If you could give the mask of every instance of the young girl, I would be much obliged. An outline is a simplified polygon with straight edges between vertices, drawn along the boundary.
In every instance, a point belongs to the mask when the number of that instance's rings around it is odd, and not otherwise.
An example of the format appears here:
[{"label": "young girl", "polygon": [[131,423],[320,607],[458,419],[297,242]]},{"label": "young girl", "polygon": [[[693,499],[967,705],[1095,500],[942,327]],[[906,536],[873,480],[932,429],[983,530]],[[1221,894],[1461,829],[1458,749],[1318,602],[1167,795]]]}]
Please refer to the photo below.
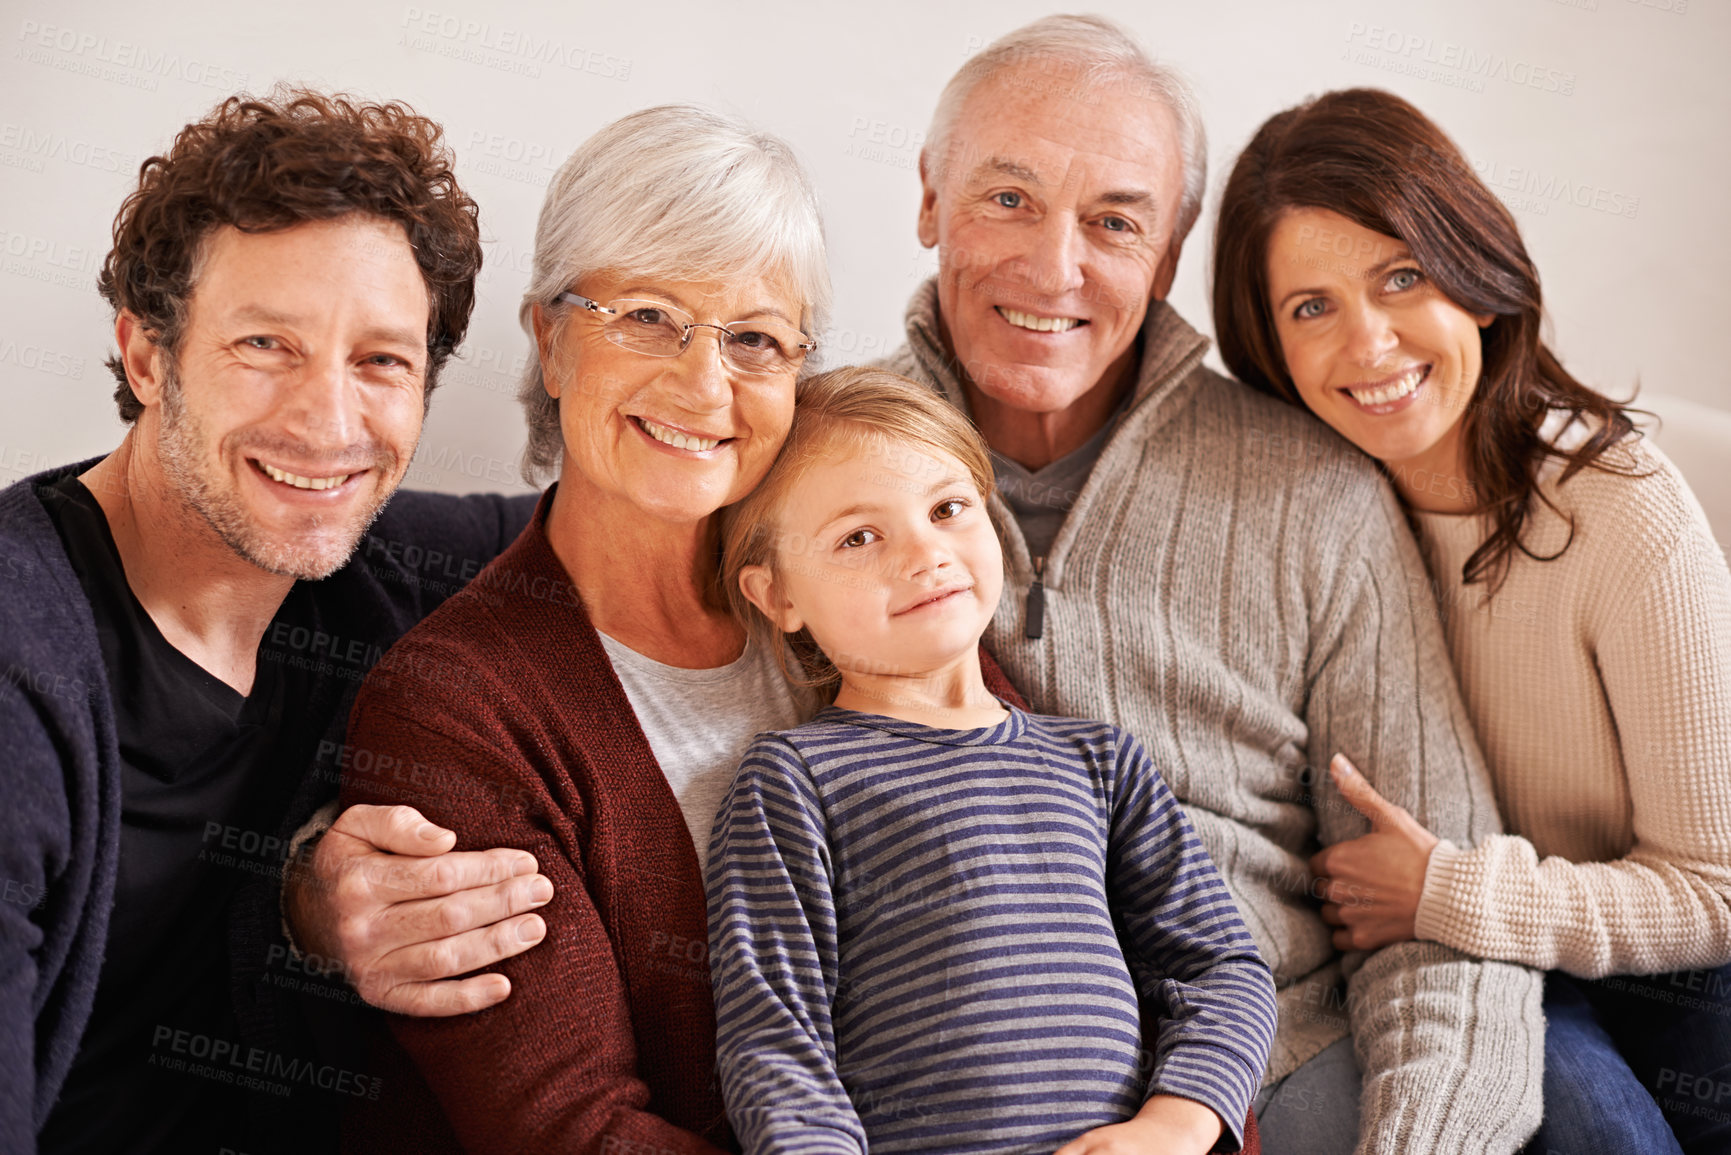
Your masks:
[{"label": "young girl", "polygon": [[[1275,1028],[1272,979],[1198,839],[1138,742],[1110,724],[1031,715],[992,696],[982,680],[978,643],[998,603],[1004,561],[983,500],[993,484],[987,448],[964,416],[930,391],[885,371],[851,367],[804,383],[788,441],[763,483],[730,512],[723,573],[743,619],[778,653],[786,633],[835,702],[800,728],[758,735],[715,821],[707,874],[720,1075],[730,1120],[747,1151],[1189,1152],[1238,1148]],[[1159,1020],[1145,1037],[1141,1008]]]},{"label": "young girl", "polygon": [[1308,409],[1381,463],[1407,507],[1429,563],[1456,670],[1495,782],[1508,833],[1471,848],[1440,842],[1336,759],[1335,783],[1378,829],[1312,860],[1332,893],[1374,887],[1376,901],[1323,908],[1340,946],[1367,949],[1414,937],[1547,970],[1546,1120],[1531,1150],[1674,1151],[1724,1151],[1731,1127],[1731,881],[1731,577],[1699,505],[1674,467],[1635,433],[1627,410],[1575,380],[1540,339],[1540,281],[1511,217],[1444,134],[1404,100],[1377,90],[1335,91],[1267,121],[1239,159],[1224,193],[1216,237],[1214,311],[1222,358],[1240,379]]}]

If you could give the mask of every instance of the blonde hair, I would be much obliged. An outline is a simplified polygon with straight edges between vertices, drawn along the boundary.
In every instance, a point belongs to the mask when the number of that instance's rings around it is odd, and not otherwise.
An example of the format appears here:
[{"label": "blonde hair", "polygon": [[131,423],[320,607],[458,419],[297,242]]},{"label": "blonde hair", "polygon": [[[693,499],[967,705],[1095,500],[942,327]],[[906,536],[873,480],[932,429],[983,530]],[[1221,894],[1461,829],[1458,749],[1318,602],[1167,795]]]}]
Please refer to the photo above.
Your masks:
[{"label": "blonde hair", "polygon": [[[929,388],[890,371],[866,366],[852,366],[819,373],[800,382],[790,434],[763,481],[747,496],[724,511],[722,580],[729,604],[754,641],[773,652],[789,680],[833,696],[841,675],[804,628],[790,637],[784,647],[780,628],[744,596],[739,577],[748,566],[763,566],[779,582],[786,539],[778,520],[793,489],[813,465],[833,459],[837,448],[854,451],[875,441],[910,445],[951,456],[963,466],[984,499],[994,490],[993,470],[987,444],[964,414]],[[790,647],[803,669],[793,670],[787,660]]]}]

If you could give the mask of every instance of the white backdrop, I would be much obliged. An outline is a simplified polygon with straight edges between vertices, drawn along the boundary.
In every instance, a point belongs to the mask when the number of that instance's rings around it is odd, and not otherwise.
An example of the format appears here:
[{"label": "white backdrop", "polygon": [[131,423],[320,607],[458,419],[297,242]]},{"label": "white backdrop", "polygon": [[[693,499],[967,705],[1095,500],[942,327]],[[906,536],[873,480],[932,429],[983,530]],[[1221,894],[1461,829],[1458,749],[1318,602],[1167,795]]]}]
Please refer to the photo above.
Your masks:
[{"label": "white backdrop", "polygon": [[[515,470],[523,432],[512,392],[528,343],[514,321],[542,191],[563,158],[598,126],[636,107],[691,100],[735,113],[793,142],[823,197],[838,298],[830,364],[879,356],[898,344],[904,299],[936,262],[914,239],[918,146],[940,87],[967,55],[1003,32],[1055,9],[1048,0],[883,0],[845,4],[668,0],[659,4],[458,0],[295,0],[294,4],[2,0],[0,25],[0,482],[114,446],[122,434],[102,360],[111,346],[107,310],[93,288],[114,215],[142,160],[227,93],[288,80],[403,100],[445,124],[465,184],[480,203],[488,256],[469,339],[435,399],[410,484],[454,492],[523,488]],[[1187,70],[1203,98],[1212,149],[1208,210],[1185,252],[1173,300],[1190,322],[1209,332],[1206,269],[1213,204],[1236,151],[1268,114],[1328,88],[1375,84],[1402,93],[1439,122],[1515,212],[1544,277],[1556,348],[1576,375],[1619,396],[1636,386],[1669,423],[1661,438],[1707,503],[1723,542],[1731,535],[1731,388],[1715,342],[1731,323],[1731,236],[1723,201],[1731,180],[1731,96],[1721,66],[1731,42],[1731,6],[1724,0],[1217,0],[1205,4],[1101,0],[1090,7],[1126,22],[1158,56]]]}]

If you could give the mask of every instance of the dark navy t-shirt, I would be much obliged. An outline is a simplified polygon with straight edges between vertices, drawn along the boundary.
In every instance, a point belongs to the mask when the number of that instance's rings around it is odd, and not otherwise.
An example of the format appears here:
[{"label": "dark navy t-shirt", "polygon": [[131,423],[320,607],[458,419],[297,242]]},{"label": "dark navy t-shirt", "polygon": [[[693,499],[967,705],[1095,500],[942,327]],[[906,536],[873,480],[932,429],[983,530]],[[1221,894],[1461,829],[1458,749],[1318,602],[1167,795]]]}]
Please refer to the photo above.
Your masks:
[{"label": "dark navy t-shirt", "polygon": [[[226,1087],[233,1073],[222,1064],[184,1062],[238,1037],[230,995],[226,926],[228,902],[247,873],[278,869],[283,852],[275,833],[285,779],[298,777],[298,768],[279,765],[280,752],[297,746],[284,732],[304,723],[309,678],[287,663],[260,660],[250,694],[243,695],[169,644],[131,590],[103,510],[92,493],[73,475],[38,489],[93,610],[114,706],[122,766],[121,843],[117,883],[100,986],[80,1050],[39,1141],[41,1152],[211,1150],[233,1145],[244,1130],[240,1101]],[[289,598],[305,596],[298,584]]]}]

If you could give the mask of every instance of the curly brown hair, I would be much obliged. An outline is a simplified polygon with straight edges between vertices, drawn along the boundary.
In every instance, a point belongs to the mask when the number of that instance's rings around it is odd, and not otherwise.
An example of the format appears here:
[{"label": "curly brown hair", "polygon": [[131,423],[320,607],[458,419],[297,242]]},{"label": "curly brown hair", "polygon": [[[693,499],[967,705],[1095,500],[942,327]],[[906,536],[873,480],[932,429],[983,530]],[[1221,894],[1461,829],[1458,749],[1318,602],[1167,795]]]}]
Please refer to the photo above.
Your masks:
[{"label": "curly brown hair", "polygon": [[[429,293],[427,394],[435,387],[438,371],[464,337],[474,302],[474,283],[482,262],[477,205],[458,185],[440,126],[399,102],[365,103],[345,95],[281,87],[265,98],[231,97],[179,133],[167,156],[153,156],[141,163],[139,185],[125,200],[113,226],[113,244],[98,280],[98,288],[117,314],[124,308],[138,317],[154,344],[172,359],[179,348],[205,242],[224,225],[255,234],[362,213],[402,224]],[[106,362],[118,381],[114,394],[123,422],[133,423],[143,411],[117,355]]]},{"label": "curly brown hair", "polygon": [[[1363,88],[1332,91],[1274,116],[1261,126],[1238,159],[1224,189],[1215,234],[1212,300],[1218,346],[1225,365],[1241,382],[1304,408],[1288,372],[1268,299],[1267,256],[1271,230],[1288,209],[1311,207],[1330,210],[1367,229],[1405,242],[1426,274],[1460,309],[1495,317],[1482,334],[1483,365],[1474,400],[1462,418],[1462,437],[1478,511],[1490,519],[1491,532],[1463,566],[1463,580],[1499,588],[1514,550],[1543,561],[1561,555],[1533,555],[1521,535],[1538,502],[1551,505],[1538,480],[1547,459],[1563,458],[1562,482],[1587,466],[1618,474],[1626,471],[1606,450],[1638,433],[1628,404],[1611,399],[1573,377],[1541,338],[1543,312],[1540,279],[1510,212],[1485,185],[1451,139],[1412,104],[1387,91]],[[1589,417],[1595,431],[1575,449],[1557,449],[1543,438],[1540,427],[1554,409]]]}]

